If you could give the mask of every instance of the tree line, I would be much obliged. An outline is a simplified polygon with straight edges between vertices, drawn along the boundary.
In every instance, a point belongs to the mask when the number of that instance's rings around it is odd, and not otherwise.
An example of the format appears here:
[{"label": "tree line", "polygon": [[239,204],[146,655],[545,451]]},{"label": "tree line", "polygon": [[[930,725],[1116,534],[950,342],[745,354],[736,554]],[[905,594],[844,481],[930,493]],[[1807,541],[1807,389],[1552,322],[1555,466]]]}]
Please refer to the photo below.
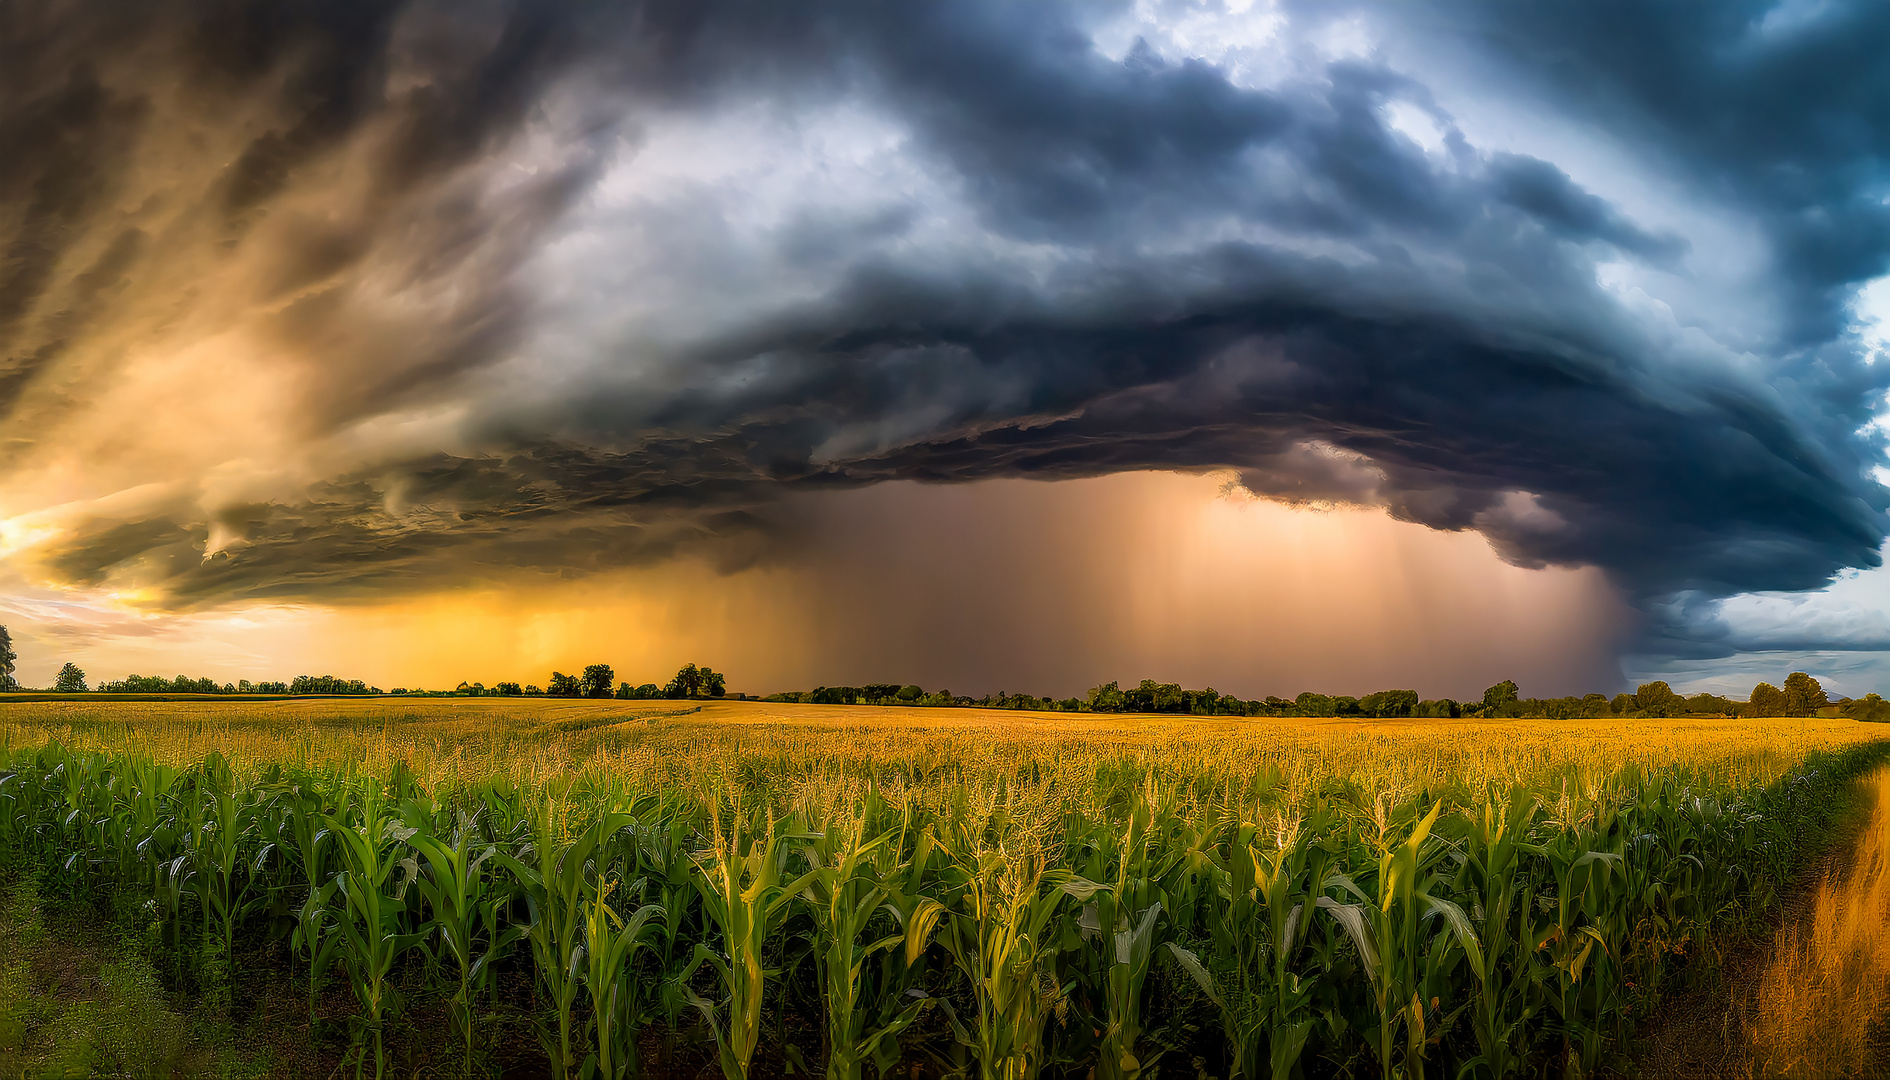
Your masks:
[{"label": "tree line", "polygon": [[607,664],[589,664],[578,674],[568,674],[554,670],[543,687],[501,680],[489,688],[481,682],[462,682],[451,691],[430,692],[396,687],[390,694],[408,696],[480,696],[615,699],[621,700],[719,698],[726,696],[726,676],[704,665],[690,663],[684,665],[666,684],[617,682],[613,667]]},{"label": "tree line", "polygon": [[1358,697],[1304,692],[1291,699],[1274,696],[1249,700],[1208,688],[1196,690],[1148,679],[1126,689],[1114,681],[1091,688],[1084,697],[1001,693],[979,697],[956,695],[948,690],[928,691],[915,684],[868,684],[861,686],[820,686],[810,691],[776,693],[761,700],[773,702],[842,705],[953,706],[1060,712],[1135,713],[1269,717],[1452,718],[1660,718],[1702,715],[1790,717],[1832,712],[1862,720],[1890,722],[1890,703],[1875,694],[1834,704],[1814,677],[1794,671],[1780,688],[1760,682],[1746,703],[1708,693],[1681,695],[1663,680],[1641,684],[1634,692],[1545,698],[1522,697],[1517,683],[1508,679],[1487,688],[1479,700],[1423,699],[1414,690],[1387,689]]},{"label": "tree line", "polygon": [[[1148,679],[1126,689],[1115,681],[1093,687],[1083,697],[1000,693],[974,697],[898,683],[832,686],[769,695],[761,701],[805,704],[991,708],[1029,711],[1287,717],[1438,718],[1658,718],[1697,715],[1792,717],[1840,715],[1871,722],[1890,722],[1890,703],[1876,693],[1834,702],[1813,676],[1793,671],[1777,686],[1760,681],[1744,702],[1708,693],[1681,695],[1662,680],[1641,684],[1634,692],[1525,699],[1513,679],[1488,687],[1479,700],[1423,699],[1413,690],[1387,689],[1357,697],[1304,692],[1291,699],[1272,696],[1249,700],[1208,688],[1196,690]],[[462,682],[450,692],[397,687],[389,693],[404,696],[457,696],[548,697],[633,700],[720,699],[727,695],[725,675],[705,665],[685,664],[664,684],[618,682],[611,664],[590,664],[575,675],[553,670],[544,687],[501,680],[489,688],[480,682]],[[358,679],[301,675],[288,682],[219,682],[208,677],[132,675],[97,686],[101,693],[378,695],[384,692]],[[14,677],[17,659],[7,627],[0,626],[0,691],[22,690]],[[89,693],[86,672],[68,661],[56,676],[54,692]]]}]

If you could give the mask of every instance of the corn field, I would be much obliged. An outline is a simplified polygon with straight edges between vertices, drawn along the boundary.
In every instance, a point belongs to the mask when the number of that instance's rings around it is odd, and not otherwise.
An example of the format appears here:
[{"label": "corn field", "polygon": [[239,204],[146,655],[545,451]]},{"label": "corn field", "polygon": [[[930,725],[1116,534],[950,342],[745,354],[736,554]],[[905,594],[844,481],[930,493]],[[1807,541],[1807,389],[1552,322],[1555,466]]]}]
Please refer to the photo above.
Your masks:
[{"label": "corn field", "polygon": [[1563,772],[1559,786],[1484,773],[1403,791],[1338,774],[1259,797],[1253,784],[1182,782],[1187,769],[1100,755],[1081,762],[1089,781],[1060,799],[1011,775],[972,782],[853,774],[793,792],[720,774],[653,786],[644,772],[581,768],[524,782],[502,771],[422,777],[404,760],[232,761],[216,750],[186,762],[66,730],[70,740],[12,735],[0,744],[0,870],[33,879],[43,898],[138,913],[169,957],[169,977],[213,1007],[229,996],[234,964],[270,966],[305,994],[311,1030],[329,1032],[357,1075],[404,1074],[384,1034],[402,1010],[431,1009],[447,1019],[428,1055],[440,1075],[485,1075],[516,1057],[495,1017],[527,1015],[549,1074],[562,1078],[691,1075],[955,1076],[1013,1080],[1040,1075],[1492,1077],[1588,1074],[1612,1061],[1689,953],[1767,905],[1856,773],[1883,756],[1876,744],[1840,742],[1767,767]]}]

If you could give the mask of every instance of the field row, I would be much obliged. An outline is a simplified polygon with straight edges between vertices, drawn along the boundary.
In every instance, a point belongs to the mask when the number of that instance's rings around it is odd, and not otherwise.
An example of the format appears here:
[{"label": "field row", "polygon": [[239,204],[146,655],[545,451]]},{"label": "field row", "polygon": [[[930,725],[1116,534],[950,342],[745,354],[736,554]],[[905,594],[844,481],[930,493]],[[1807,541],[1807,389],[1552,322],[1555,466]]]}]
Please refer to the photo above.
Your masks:
[{"label": "field row", "polygon": [[[1879,747],[1834,734],[1788,761],[1750,726],[1692,762],[1645,731],[1638,762],[1563,761],[1559,779],[1529,785],[1529,739],[1488,737],[1481,773],[1464,764],[1445,787],[1409,787],[1410,742],[1422,735],[1318,731],[1324,782],[1297,782],[1282,764],[1263,793],[1204,748],[1199,761],[1170,758],[1184,731],[979,729],[993,749],[952,776],[867,769],[925,756],[927,740],[971,738],[946,728],[908,732],[904,760],[851,732],[853,751],[825,756],[777,746],[772,758],[725,720],[669,743],[718,738],[722,753],[678,761],[690,783],[644,783],[672,774],[592,741],[611,723],[634,723],[642,737],[698,717],[545,714],[489,738],[577,755],[563,773],[472,775],[469,756],[487,744],[427,727],[453,718],[302,731],[300,752],[231,763],[216,753],[188,763],[103,746],[83,751],[44,738],[56,723],[75,745],[125,737],[111,722],[74,716],[11,721],[0,785],[0,855],[45,894],[146,913],[182,984],[211,1001],[227,991],[232,963],[279,965],[325,1010],[329,988],[347,986],[346,1034],[358,1065],[490,1069],[506,1062],[492,1020],[506,1009],[532,1016],[556,1076],[630,1076],[698,1061],[731,1077],[822,1069],[834,1078],[916,1062],[940,1075],[1139,1077],[1154,1067],[1219,1075],[1503,1076],[1547,1067],[1591,1072],[1622,1047],[1676,965],[1708,935],[1750,916],[1790,874],[1860,769],[1882,757]],[[1006,740],[1103,739],[1032,778],[996,760]],[[451,1018],[451,1045],[389,1045],[389,1020],[403,1009],[440,1009]],[[771,770],[825,763],[798,792]],[[146,742],[165,745],[162,724],[142,727]]]}]

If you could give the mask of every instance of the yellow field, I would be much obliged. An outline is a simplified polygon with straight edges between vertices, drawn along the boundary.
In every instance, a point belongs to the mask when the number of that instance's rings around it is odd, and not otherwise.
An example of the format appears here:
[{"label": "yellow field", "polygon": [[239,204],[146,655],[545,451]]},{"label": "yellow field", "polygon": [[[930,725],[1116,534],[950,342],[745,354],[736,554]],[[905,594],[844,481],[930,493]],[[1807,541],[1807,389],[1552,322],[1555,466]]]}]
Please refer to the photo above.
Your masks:
[{"label": "yellow field", "polygon": [[1511,720],[1386,720],[1148,716],[725,702],[638,702],[487,698],[407,699],[222,702],[37,702],[0,704],[0,750],[58,740],[72,747],[144,751],[170,764],[189,764],[216,750],[242,766],[281,761],[380,770],[399,759],[431,786],[501,776],[530,786],[568,781],[645,788],[735,788],[788,800],[842,796],[869,781],[888,791],[986,790],[1023,803],[1087,804],[1148,778],[1218,801],[1281,803],[1318,788],[1370,801],[1429,793],[1449,799],[1523,782],[1585,805],[1636,772],[1678,771],[1693,783],[1720,789],[1771,780],[1815,750],[1833,750],[1890,736],[1890,728],[1842,719]]}]

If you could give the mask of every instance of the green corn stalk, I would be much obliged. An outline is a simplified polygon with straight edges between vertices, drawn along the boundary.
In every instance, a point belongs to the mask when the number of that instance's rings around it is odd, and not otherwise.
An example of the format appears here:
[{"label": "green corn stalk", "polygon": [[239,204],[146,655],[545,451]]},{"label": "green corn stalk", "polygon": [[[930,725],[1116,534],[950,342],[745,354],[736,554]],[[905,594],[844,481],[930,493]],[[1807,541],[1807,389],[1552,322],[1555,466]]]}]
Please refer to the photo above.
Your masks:
[{"label": "green corn stalk", "polygon": [[635,998],[640,984],[634,969],[635,957],[655,928],[652,922],[664,913],[660,904],[642,904],[626,918],[613,909],[609,901],[620,881],[611,880],[592,887],[586,907],[585,924],[586,957],[583,981],[592,1010],[593,1050],[584,1062],[583,1073],[609,1080],[618,1080],[638,1074],[637,1038],[642,1012]]},{"label": "green corn stalk", "polygon": [[1468,961],[1478,986],[1469,1015],[1479,1053],[1464,1064],[1459,1071],[1480,1070],[1499,1080],[1523,1069],[1525,1058],[1524,1032],[1538,1010],[1533,955],[1534,941],[1534,891],[1529,887],[1520,857],[1529,851],[1524,839],[1537,807],[1536,797],[1518,785],[1502,805],[1486,798],[1467,830],[1464,861],[1459,870],[1460,891],[1474,900],[1474,911],[1481,926],[1481,950]]},{"label": "green corn stalk", "polygon": [[1232,825],[1224,857],[1216,859],[1209,925],[1212,973],[1193,952],[1170,942],[1166,948],[1218,1007],[1231,1053],[1231,1074],[1236,1077],[1291,1076],[1313,1030],[1312,999],[1321,965],[1302,970],[1295,962],[1309,927],[1309,909],[1336,863],[1334,852],[1317,842],[1330,820],[1330,812],[1320,806],[1278,831],[1276,844],[1263,844],[1261,828],[1251,824]]},{"label": "green corn stalk", "polygon": [[565,844],[554,833],[555,807],[548,801],[533,824],[532,840],[515,854],[499,850],[492,857],[514,876],[529,911],[525,934],[531,948],[537,977],[553,1007],[557,1029],[540,1034],[558,1077],[569,1078],[580,1066],[576,1005],[583,988],[582,972],[585,960],[585,921],[593,879],[593,858],[612,835],[635,824],[632,814],[604,813]]},{"label": "green corn stalk", "polygon": [[[1349,905],[1322,895],[1316,905],[1330,913],[1352,940],[1370,980],[1379,1030],[1369,1042],[1379,1060],[1383,1078],[1390,1080],[1395,1074],[1395,1047],[1400,1029],[1404,1035],[1403,1065],[1408,1076],[1422,1080],[1428,1039],[1424,994],[1426,959],[1421,923],[1431,916],[1442,916],[1450,936],[1470,956],[1473,969],[1483,965],[1480,944],[1465,912],[1451,900],[1430,895],[1430,870],[1445,849],[1429,835],[1442,807],[1439,802],[1420,820],[1401,844],[1385,844],[1376,872],[1377,896],[1367,895],[1348,875],[1334,874],[1328,883],[1354,895],[1360,902]],[[1443,954],[1433,949],[1431,965],[1435,967]]]},{"label": "green corn stalk", "polygon": [[[803,830],[781,830],[771,817],[760,827],[737,806],[727,829],[716,814],[710,848],[694,855],[699,872],[693,880],[707,921],[720,933],[724,949],[720,955],[699,943],[680,981],[686,997],[703,1015],[714,1036],[725,1080],[746,1080],[762,1032],[764,993],[771,972],[763,966],[766,943],[785,918],[789,905],[807,885],[812,873],[790,879],[785,871],[793,842],[811,836]],[[713,970],[725,996],[726,1021],[717,1017],[717,1007],[688,986],[688,979],[705,963]]]},{"label": "green corn stalk", "polygon": [[369,783],[362,792],[358,827],[332,815],[325,819],[330,832],[336,839],[341,869],[333,881],[336,909],[324,948],[338,951],[363,1014],[359,1019],[363,1037],[356,1061],[356,1075],[362,1075],[366,1054],[366,1040],[371,1039],[376,1080],[384,1075],[386,1064],[383,1036],[384,1018],[398,1006],[398,995],[389,978],[399,957],[423,942],[432,929],[425,924],[410,929],[405,893],[418,874],[417,862],[405,853],[404,842],[415,834],[412,828],[401,825],[376,784]]},{"label": "green corn stalk", "polygon": [[1087,900],[1103,887],[1059,871],[1047,871],[1032,839],[998,822],[992,826],[1000,834],[997,843],[986,843],[982,831],[961,820],[955,822],[952,842],[944,847],[952,859],[940,885],[946,897],[937,939],[971,988],[977,1012],[970,1031],[948,1010],[956,1039],[975,1055],[982,1080],[1030,1080],[1043,1064],[1043,1029],[1048,1014],[1063,1000],[1066,990],[1056,983],[1050,967],[1057,946],[1049,927],[1065,897]]},{"label": "green corn stalk", "polygon": [[[856,1080],[871,1061],[882,1074],[898,1060],[898,1035],[913,1023],[931,1000],[921,997],[904,1001],[897,995],[904,982],[893,975],[914,965],[938,919],[936,904],[914,918],[919,906],[898,888],[897,876],[905,829],[889,829],[867,839],[869,825],[882,809],[876,797],[848,822],[831,822],[803,851],[810,866],[803,899],[815,926],[814,951],[826,1022],[828,1080]],[[864,970],[877,954],[902,954],[903,964],[881,964],[879,986],[863,988]],[[896,932],[867,940],[874,918],[891,912]]]},{"label": "green corn stalk", "polygon": [[1588,846],[1597,838],[1577,830],[1566,830],[1549,843],[1536,849],[1546,856],[1556,879],[1555,921],[1539,931],[1535,949],[1548,952],[1556,989],[1552,1000],[1564,1037],[1564,1071],[1571,1075],[1580,1075],[1596,1065],[1600,1052],[1602,1004],[1599,993],[1600,978],[1583,979],[1592,961],[1598,963],[1611,952],[1599,910],[1605,902],[1612,870],[1622,857],[1617,853],[1593,850]]},{"label": "green corn stalk", "polygon": [[[1172,843],[1163,826],[1173,824],[1173,814],[1164,807],[1158,812],[1153,788],[1146,788],[1131,801],[1126,828],[1119,832],[1113,823],[1098,823],[1087,829],[1079,844],[1093,853],[1087,877],[1107,884],[1090,895],[1077,920],[1083,936],[1093,937],[1101,947],[1103,1018],[1097,1075],[1105,1080],[1133,1080],[1154,1065],[1157,1058],[1141,1048],[1143,989],[1155,955],[1157,927],[1166,907],[1172,912],[1177,906],[1166,881],[1191,853],[1186,843]],[[1114,859],[1105,857],[1113,847]]]},{"label": "green corn stalk", "polygon": [[494,853],[493,845],[483,842],[477,817],[460,819],[450,839],[434,834],[435,808],[409,802],[403,807],[406,823],[416,831],[405,842],[419,854],[424,870],[414,882],[426,903],[430,921],[452,970],[456,988],[449,1004],[453,1020],[463,1041],[464,1071],[471,1075],[475,1041],[473,995],[491,962],[524,934],[523,928],[512,926],[481,933],[497,921],[488,915],[504,904],[505,896],[491,896],[490,880],[481,867]]},{"label": "green corn stalk", "polygon": [[308,959],[308,1005],[311,1028],[315,1023],[317,994],[325,969],[323,958],[332,955],[332,950],[324,950],[324,931],[328,918],[328,905],[336,889],[336,883],[328,868],[328,857],[334,846],[322,795],[309,784],[293,784],[286,794],[288,811],[285,830],[302,883],[307,890],[302,903],[295,910],[290,946]]}]

